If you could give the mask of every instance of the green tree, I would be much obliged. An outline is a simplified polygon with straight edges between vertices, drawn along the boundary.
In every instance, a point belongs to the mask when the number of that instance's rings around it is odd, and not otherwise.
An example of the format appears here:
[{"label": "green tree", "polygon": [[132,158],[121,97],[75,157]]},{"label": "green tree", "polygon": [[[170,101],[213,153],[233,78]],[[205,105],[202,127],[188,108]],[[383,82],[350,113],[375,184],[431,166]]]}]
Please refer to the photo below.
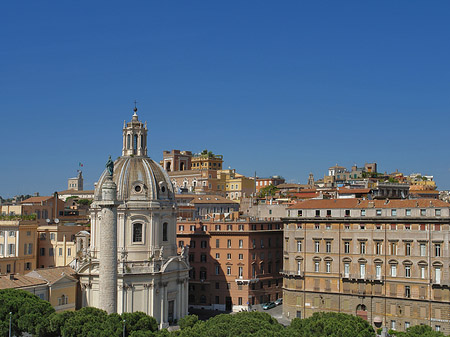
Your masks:
[{"label": "green tree", "polygon": [[158,324],[155,318],[149,316],[142,312],[135,312],[131,313],[122,313],[121,317],[123,321],[125,318],[126,326],[126,332],[129,333],[138,331],[142,331],[147,332],[145,331],[153,332],[158,330]]},{"label": "green tree", "polygon": [[278,190],[278,188],[271,184],[269,185],[264,187],[259,190],[259,196],[262,197],[271,196],[275,196]]},{"label": "green tree", "polygon": [[179,320],[179,323],[180,329],[184,329],[188,327],[192,327],[196,324],[198,320],[198,316],[196,315],[187,315]]},{"label": "green tree", "polygon": [[267,313],[255,312],[242,312],[234,314],[222,314],[211,318],[205,322],[198,321],[191,327],[186,327],[179,332],[179,337],[220,337],[249,336],[247,337],[285,336],[283,326]]},{"label": "green tree", "polygon": [[42,335],[42,332],[46,330],[47,322],[48,317],[54,312],[54,309],[49,302],[42,300],[38,297],[24,290],[8,289],[0,290],[0,335],[8,336],[10,312],[12,313],[12,334],[19,336],[24,332],[27,332],[33,335]]},{"label": "green tree", "polygon": [[293,318],[291,324],[286,330],[288,336],[311,337],[320,337],[324,336],[337,337],[345,337],[349,336],[358,337],[375,337],[375,332],[372,326],[368,322],[361,318],[356,316],[341,313],[325,312],[319,312],[306,319]]}]

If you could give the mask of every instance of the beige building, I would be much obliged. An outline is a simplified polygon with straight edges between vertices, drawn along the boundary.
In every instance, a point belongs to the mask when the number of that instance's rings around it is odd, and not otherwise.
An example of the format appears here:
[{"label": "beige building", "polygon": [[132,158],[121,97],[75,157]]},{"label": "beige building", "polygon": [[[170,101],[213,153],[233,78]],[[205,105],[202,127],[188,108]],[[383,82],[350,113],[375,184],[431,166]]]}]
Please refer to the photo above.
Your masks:
[{"label": "beige building", "polygon": [[0,220],[0,274],[9,274],[13,273],[24,274],[25,271],[32,270],[36,268],[37,257],[36,253],[37,247],[37,225],[35,220],[20,220],[19,218],[16,220]]},{"label": "beige building", "polygon": [[72,311],[76,309],[77,305],[77,293],[78,281],[74,270],[70,267],[66,266],[67,267],[62,267],[39,269],[26,274],[26,277],[44,281],[46,285],[46,297],[44,299],[49,301],[51,305],[55,308],[56,312],[71,310]]},{"label": "beige building", "polygon": [[446,334],[450,334],[449,245],[450,204],[439,200],[387,200],[336,199],[302,201],[288,208],[288,218],[285,218],[284,247],[284,306],[283,310],[286,317],[308,317],[318,311],[332,311],[358,315],[366,319],[376,327],[385,326],[402,332],[411,325],[427,324]]},{"label": "beige building", "polygon": [[228,169],[226,170],[222,170],[218,172],[218,178],[220,181],[219,185],[223,187],[225,192],[226,197],[232,200],[240,200],[246,196],[250,196],[255,193],[255,179],[247,177],[241,174],[237,173],[235,169]]},{"label": "beige building", "polygon": [[85,226],[73,224],[71,225],[62,225],[53,224],[51,225],[47,225],[39,226],[37,230],[39,239],[38,244],[39,248],[38,265],[39,268],[66,266],[76,258],[78,252],[76,242],[76,234],[84,230]]}]

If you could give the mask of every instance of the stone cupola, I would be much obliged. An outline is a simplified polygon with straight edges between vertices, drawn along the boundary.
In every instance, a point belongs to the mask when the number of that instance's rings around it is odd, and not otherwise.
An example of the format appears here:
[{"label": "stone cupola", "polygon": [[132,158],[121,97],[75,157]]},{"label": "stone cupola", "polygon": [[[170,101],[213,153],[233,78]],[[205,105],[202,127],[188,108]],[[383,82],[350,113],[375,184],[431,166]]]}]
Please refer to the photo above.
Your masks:
[{"label": "stone cupola", "polygon": [[147,156],[147,123],[143,123],[139,121],[137,113],[137,109],[135,106],[133,115],[131,121],[127,123],[124,120],[123,133],[123,141],[122,156]]}]

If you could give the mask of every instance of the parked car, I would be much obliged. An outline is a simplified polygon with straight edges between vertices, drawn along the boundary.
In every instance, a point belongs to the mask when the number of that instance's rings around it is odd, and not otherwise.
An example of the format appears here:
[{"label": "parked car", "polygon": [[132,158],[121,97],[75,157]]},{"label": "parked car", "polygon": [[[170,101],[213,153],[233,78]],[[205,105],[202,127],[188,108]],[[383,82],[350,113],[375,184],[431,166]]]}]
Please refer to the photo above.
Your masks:
[{"label": "parked car", "polygon": [[266,310],[276,307],[276,304],[273,302],[268,302],[266,303],[262,306],[263,310]]},{"label": "parked car", "polygon": [[282,304],[283,302],[282,298],[279,298],[274,302],[277,306]]}]

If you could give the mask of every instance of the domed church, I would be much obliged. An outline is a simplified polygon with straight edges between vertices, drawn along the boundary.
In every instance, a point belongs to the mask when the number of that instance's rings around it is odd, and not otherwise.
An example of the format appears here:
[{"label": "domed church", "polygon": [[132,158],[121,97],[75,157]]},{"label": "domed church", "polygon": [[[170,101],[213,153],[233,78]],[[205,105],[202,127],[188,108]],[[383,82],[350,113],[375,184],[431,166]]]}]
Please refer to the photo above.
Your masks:
[{"label": "domed church", "polygon": [[147,156],[147,125],[139,121],[136,107],[131,121],[123,125],[123,139],[122,156],[113,162],[110,158],[103,173],[96,184],[94,198],[90,211],[91,219],[91,239],[90,246],[78,260],[77,271],[81,286],[82,306],[91,306],[103,309],[110,313],[116,313],[141,311],[156,318],[161,327],[166,327],[171,322],[179,319],[187,314],[188,302],[188,279],[189,265],[186,252],[183,248],[182,255],[177,255],[176,238],[176,223],[177,211],[173,187],[167,174],[162,167]]}]

